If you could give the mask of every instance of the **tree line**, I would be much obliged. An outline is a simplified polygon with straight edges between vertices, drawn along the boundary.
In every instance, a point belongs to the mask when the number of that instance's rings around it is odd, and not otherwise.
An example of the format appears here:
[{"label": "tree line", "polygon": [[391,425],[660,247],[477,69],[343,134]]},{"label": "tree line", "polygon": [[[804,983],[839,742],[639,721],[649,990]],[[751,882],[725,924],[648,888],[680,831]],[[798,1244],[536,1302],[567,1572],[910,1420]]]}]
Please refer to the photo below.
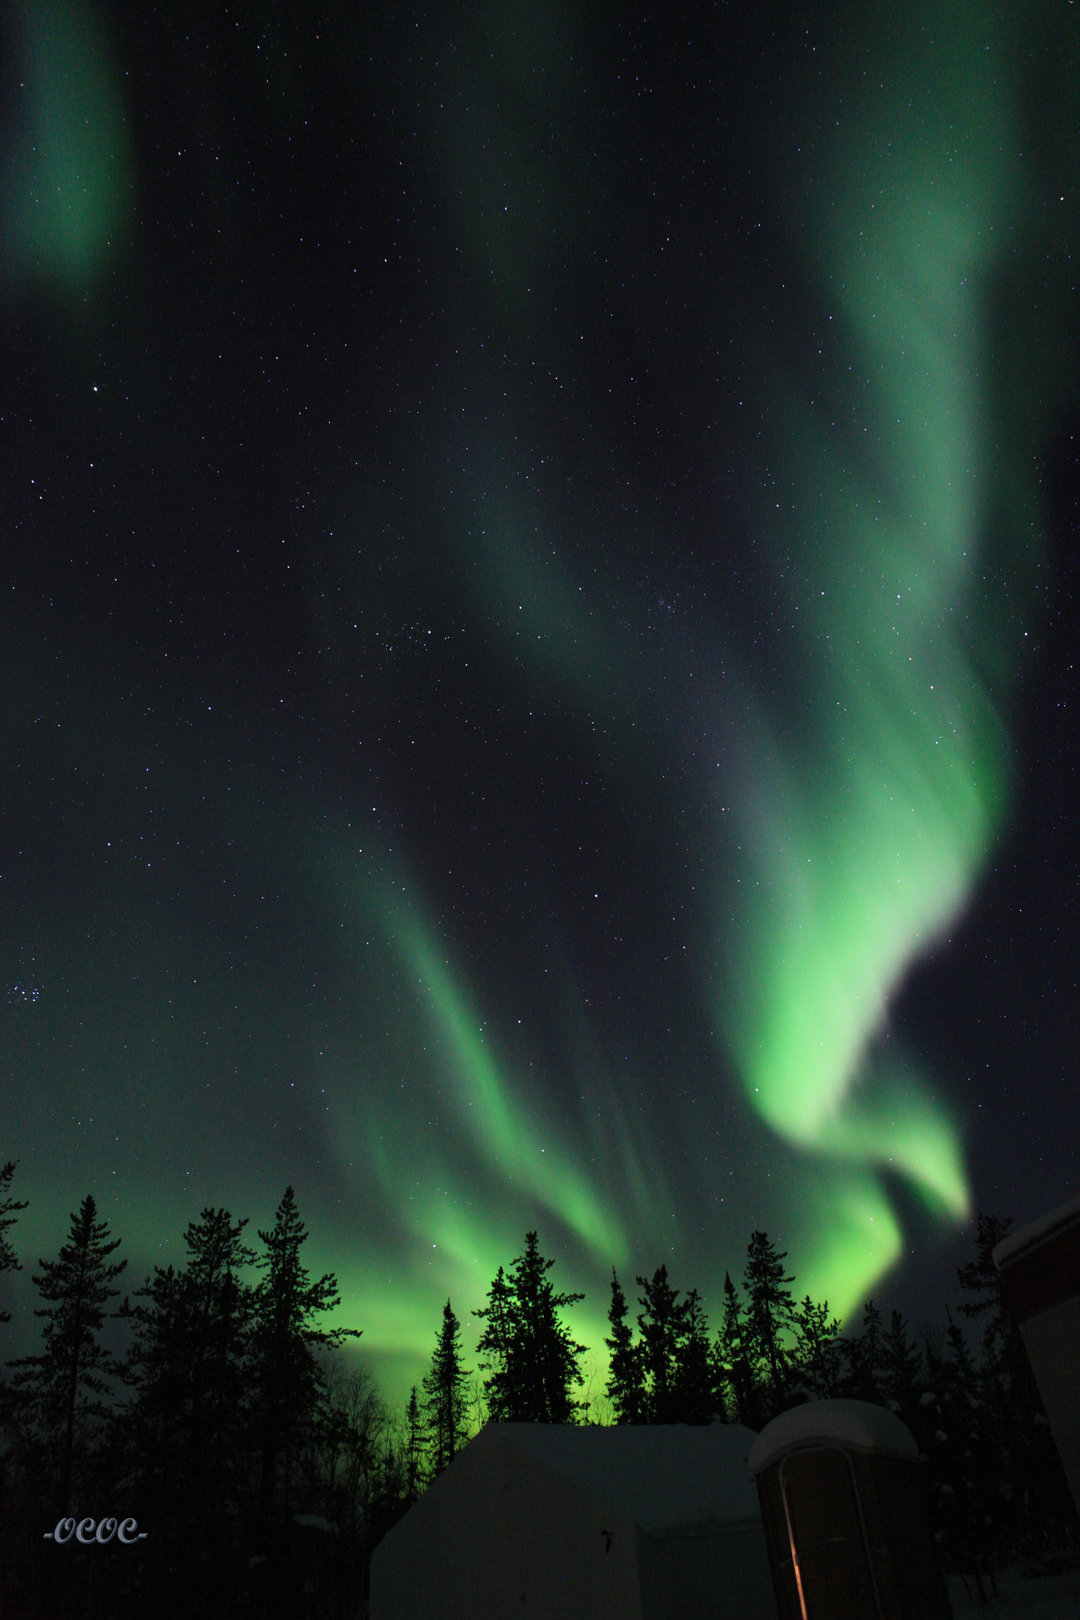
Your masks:
[{"label": "tree line", "polygon": [[[711,1331],[700,1292],[675,1288],[665,1265],[636,1280],[635,1315],[614,1268],[610,1284],[607,1380],[600,1398],[585,1398],[584,1346],[565,1321],[584,1295],[557,1290],[535,1231],[472,1313],[480,1325],[476,1368],[466,1367],[458,1317],[447,1299],[426,1373],[398,1414],[382,1400],[370,1375],[342,1354],[360,1330],[321,1325],[340,1300],[333,1273],[314,1279],[302,1260],[307,1236],[291,1187],[286,1189],[271,1227],[248,1240],[248,1221],[209,1207],[184,1231],[184,1262],[161,1268],[122,1298],[120,1246],[89,1195],[73,1215],[67,1241],[32,1277],[40,1299],[41,1350],[10,1362],[0,1389],[0,1610],[27,1617],[108,1613],[125,1598],[134,1613],[333,1616],[354,1615],[363,1601],[370,1550],[485,1422],[744,1423],[756,1430],[795,1402],[839,1395],[874,1401],[899,1414],[927,1459],[928,1495],[945,1561],[985,1585],[998,1563],[1076,1540],[1076,1516],[991,1252],[1009,1223],[979,1216],[975,1256],[957,1275],[975,1346],[950,1311],[943,1329],[914,1333],[897,1310],[886,1320],[870,1300],[857,1331],[844,1335],[825,1302],[796,1298],[784,1253],[763,1231],[752,1233],[740,1282],[725,1274],[719,1323]],[[89,1512],[141,1523],[150,1534],[134,1545],[44,1534]],[[0,1272],[21,1267],[8,1234],[25,1205],[11,1196],[15,1165],[0,1168]]]}]

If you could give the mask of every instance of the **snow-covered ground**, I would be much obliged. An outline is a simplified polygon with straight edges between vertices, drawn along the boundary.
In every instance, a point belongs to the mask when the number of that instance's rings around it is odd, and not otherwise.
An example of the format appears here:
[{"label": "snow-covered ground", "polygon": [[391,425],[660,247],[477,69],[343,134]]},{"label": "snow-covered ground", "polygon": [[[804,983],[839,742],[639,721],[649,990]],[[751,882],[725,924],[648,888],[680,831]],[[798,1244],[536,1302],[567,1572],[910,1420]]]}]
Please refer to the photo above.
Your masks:
[{"label": "snow-covered ground", "polygon": [[1018,1568],[999,1573],[997,1578],[998,1596],[989,1595],[985,1606],[980,1605],[976,1593],[967,1589],[962,1581],[954,1577],[948,1583],[955,1620],[1015,1620],[1073,1620],[1080,1620],[1080,1570],[1070,1570],[1054,1575],[1042,1575],[1028,1578]]}]

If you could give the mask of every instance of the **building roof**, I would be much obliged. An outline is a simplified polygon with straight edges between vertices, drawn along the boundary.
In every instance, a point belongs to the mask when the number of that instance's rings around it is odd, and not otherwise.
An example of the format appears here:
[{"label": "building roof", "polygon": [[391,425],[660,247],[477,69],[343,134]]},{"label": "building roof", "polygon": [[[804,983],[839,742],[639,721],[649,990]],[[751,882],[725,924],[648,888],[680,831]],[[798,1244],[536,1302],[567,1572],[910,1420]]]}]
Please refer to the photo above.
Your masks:
[{"label": "building roof", "polygon": [[1046,1241],[1057,1234],[1060,1230],[1080,1221],[1080,1194],[1045,1215],[1004,1238],[993,1250],[993,1260],[1002,1269],[1024,1251]]},{"label": "building roof", "polygon": [[760,1509],[748,1459],[755,1432],[744,1426],[716,1422],[708,1426],[660,1425],[610,1427],[513,1423],[488,1424],[472,1444],[508,1444],[519,1447],[547,1469],[567,1479],[618,1514],[650,1532],[760,1521]]},{"label": "building roof", "polygon": [[1080,1200],[1079,1196],[1002,1240],[993,1250],[993,1259],[1001,1273],[1007,1297],[1014,1316],[1022,1324],[1080,1293]]}]

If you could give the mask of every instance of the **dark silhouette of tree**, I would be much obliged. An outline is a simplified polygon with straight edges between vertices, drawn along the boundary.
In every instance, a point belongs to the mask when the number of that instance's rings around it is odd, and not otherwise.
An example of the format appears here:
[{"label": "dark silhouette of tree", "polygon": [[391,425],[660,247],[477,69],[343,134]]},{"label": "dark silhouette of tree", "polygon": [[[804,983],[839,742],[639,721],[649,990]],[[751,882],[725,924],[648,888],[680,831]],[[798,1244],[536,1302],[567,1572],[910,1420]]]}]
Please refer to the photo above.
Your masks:
[{"label": "dark silhouette of tree", "polygon": [[468,1440],[466,1383],[470,1373],[463,1367],[460,1340],[460,1325],[448,1299],[443,1309],[443,1316],[430,1369],[422,1381],[426,1398],[422,1404],[427,1438],[427,1449],[432,1475],[441,1472],[454,1458]]},{"label": "dark silhouette of tree", "polygon": [[686,1329],[686,1304],[679,1301],[679,1291],[669,1284],[666,1265],[661,1265],[650,1280],[640,1276],[635,1279],[645,1295],[637,1301],[643,1308],[637,1318],[645,1380],[648,1421],[665,1424],[677,1421],[675,1392],[678,1376],[679,1355]]},{"label": "dark silhouette of tree", "polygon": [[632,1329],[625,1323],[629,1307],[613,1266],[611,1286],[612,1295],[608,1313],[612,1336],[604,1339],[610,1353],[609,1373],[605,1389],[612,1402],[617,1423],[639,1424],[647,1420],[641,1347],[634,1339]]},{"label": "dark silhouette of tree", "polygon": [[691,1290],[683,1301],[669,1283],[665,1266],[660,1266],[651,1279],[636,1278],[645,1295],[638,1299],[643,1308],[637,1319],[639,1335],[636,1339],[626,1321],[627,1303],[614,1269],[612,1276],[612,1296],[608,1317],[613,1332],[605,1341],[611,1354],[606,1392],[613,1402],[617,1421],[635,1423],[707,1423],[723,1404],[708,1336],[707,1319],[697,1290]]},{"label": "dark silhouette of tree", "polygon": [[587,1347],[573,1341],[558,1313],[585,1297],[578,1293],[556,1293],[546,1275],[555,1262],[540,1255],[536,1231],[527,1233],[524,1252],[516,1258],[508,1279],[500,1267],[489,1294],[488,1305],[473,1313],[486,1324],[479,1343],[489,1414],[493,1420],[557,1423],[573,1422],[582,1407],[573,1398],[571,1390],[585,1381],[579,1362]]},{"label": "dark silhouette of tree", "polygon": [[707,1318],[696,1289],[690,1289],[683,1303],[682,1335],[678,1344],[673,1389],[674,1422],[702,1425],[709,1423],[715,1415],[723,1416],[724,1400],[717,1388],[710,1349]]},{"label": "dark silhouette of tree", "polygon": [[861,1332],[847,1341],[848,1368],[846,1393],[855,1398],[880,1405],[882,1397],[879,1375],[881,1366],[881,1312],[872,1298],[864,1304]]},{"label": "dark silhouette of tree", "polygon": [[205,1208],[198,1223],[190,1223],[184,1237],[188,1260],[182,1271],[159,1268],[121,1313],[130,1322],[132,1338],[127,1365],[136,1393],[124,1423],[131,1442],[178,1499],[200,1502],[203,1515],[215,1521],[227,1507],[222,1494],[235,1486],[248,1381],[253,1311],[253,1291],[242,1279],[242,1271],[255,1261],[255,1252],[242,1241],[246,1219],[234,1223],[227,1209]]},{"label": "dark silhouette of tree", "polygon": [[321,1503],[343,1535],[354,1538],[361,1532],[383,1483],[383,1463],[388,1443],[389,1417],[370,1372],[364,1366],[348,1366],[343,1358],[333,1354],[323,1365],[321,1397],[316,1421],[310,1430],[311,1444],[305,1459],[306,1473],[303,1484],[308,1501]]},{"label": "dark silhouette of tree", "polygon": [[752,1233],[744,1273],[747,1308],[744,1342],[748,1343],[751,1362],[766,1388],[772,1413],[779,1410],[789,1378],[790,1360],[784,1338],[795,1328],[795,1303],[789,1287],[795,1277],[785,1274],[783,1262],[787,1259],[786,1251],[779,1251],[762,1230]]},{"label": "dark silhouette of tree", "polygon": [[796,1338],[792,1356],[793,1364],[810,1395],[816,1399],[834,1398],[840,1394],[843,1381],[843,1354],[839,1320],[830,1317],[827,1300],[816,1304],[807,1294],[796,1309],[794,1320]]},{"label": "dark silhouette of tree", "polygon": [[891,1312],[889,1328],[881,1336],[881,1356],[880,1387],[884,1404],[896,1413],[914,1433],[918,1422],[919,1403],[925,1388],[922,1355],[917,1344],[912,1340],[901,1312],[895,1309]]},{"label": "dark silhouette of tree", "polygon": [[108,1312],[107,1305],[121,1291],[110,1286],[126,1267],[126,1259],[110,1265],[109,1257],[120,1245],[120,1239],[109,1240],[109,1223],[97,1220],[96,1202],[89,1194],[72,1218],[69,1236],[56,1261],[40,1260],[41,1271],[32,1280],[46,1306],[34,1311],[43,1320],[44,1353],[13,1361],[15,1387],[41,1438],[55,1447],[57,1504],[63,1514],[70,1510],[75,1467],[109,1410],[104,1397],[112,1393],[113,1381],[123,1376],[122,1364],[98,1342]]},{"label": "dark silhouette of tree", "polygon": [[405,1413],[405,1430],[402,1448],[403,1483],[407,1502],[411,1504],[417,1500],[425,1485],[428,1472],[426,1454],[424,1416],[418,1397],[417,1387],[413,1384]]},{"label": "dark silhouette of tree", "polygon": [[[6,1234],[17,1222],[17,1213],[27,1208],[29,1203],[16,1201],[9,1196],[17,1161],[8,1161],[0,1170],[0,1273],[10,1270],[21,1270],[22,1266],[18,1260],[15,1250]],[[10,1312],[0,1311],[0,1325],[11,1321]]]},{"label": "dark silhouette of tree", "polygon": [[[246,1220],[234,1221],[227,1210],[206,1208],[184,1233],[185,1264],[156,1269],[119,1312],[131,1331],[126,1367],[133,1396],[112,1422],[110,1442],[114,1462],[142,1516],[155,1525],[150,1602],[197,1608],[200,1582],[212,1582],[223,1597],[229,1586],[239,1527],[250,1519],[252,1453],[248,1404],[253,1296],[242,1274],[256,1257],[242,1239]],[[197,1567],[185,1551],[197,1542],[200,1550]]]},{"label": "dark silhouette of tree", "polygon": [[987,1513],[987,1480],[992,1477],[995,1460],[983,1422],[978,1398],[976,1365],[961,1329],[947,1309],[947,1326],[941,1345],[927,1338],[926,1363],[932,1399],[927,1402],[926,1415],[933,1420],[925,1424],[921,1438],[935,1486],[938,1523],[954,1566],[974,1581],[981,1603],[986,1602],[985,1582],[993,1586],[991,1528]]},{"label": "dark silhouette of tree", "polygon": [[988,1398],[1003,1407],[1019,1403],[1032,1413],[1042,1408],[1019,1329],[1007,1301],[1002,1274],[992,1260],[993,1250],[1008,1234],[1012,1221],[980,1213],[976,1223],[976,1258],[957,1269],[957,1277],[961,1288],[969,1297],[958,1305],[959,1314],[982,1326],[981,1345]]},{"label": "dark silhouette of tree", "polygon": [[729,1273],[725,1272],[723,1295],[724,1301],[722,1321],[712,1348],[712,1360],[715,1384],[723,1398],[726,1411],[732,1419],[754,1427],[759,1427],[762,1419],[762,1407],[751,1358],[750,1332],[745,1310],[737,1289]]},{"label": "dark silhouette of tree", "polygon": [[1002,1343],[1020,1337],[1006,1300],[1003,1277],[993,1260],[993,1249],[1007,1237],[1012,1224],[1011,1218],[1002,1219],[979,1212],[976,1222],[976,1258],[957,1268],[957,1279],[962,1290],[977,1297],[962,1302],[958,1308],[962,1315],[970,1319],[989,1317],[984,1324],[984,1347],[988,1336],[991,1353],[996,1359],[1002,1355]]},{"label": "dark silhouette of tree", "polygon": [[263,1274],[253,1293],[252,1325],[251,1394],[259,1457],[259,1521],[265,1532],[275,1519],[287,1515],[292,1492],[292,1473],[305,1433],[317,1413],[321,1390],[319,1352],[339,1348],[346,1339],[361,1337],[358,1330],[341,1328],[325,1329],[317,1325],[317,1318],[339,1306],[340,1299],[336,1277],[329,1273],[314,1282],[301,1260],[301,1250],[309,1235],[300,1218],[292,1186],[286,1187],[272,1230],[257,1232],[265,1250],[256,1263]]}]

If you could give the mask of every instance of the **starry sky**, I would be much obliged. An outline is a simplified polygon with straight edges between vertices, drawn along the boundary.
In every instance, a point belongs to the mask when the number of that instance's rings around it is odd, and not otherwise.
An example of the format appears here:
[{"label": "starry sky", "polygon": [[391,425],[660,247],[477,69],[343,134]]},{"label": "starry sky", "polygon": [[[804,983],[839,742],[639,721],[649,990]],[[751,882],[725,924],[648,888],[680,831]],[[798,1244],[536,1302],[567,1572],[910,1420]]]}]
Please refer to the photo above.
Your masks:
[{"label": "starry sky", "polygon": [[5,25],[0,214],[3,769],[0,775],[0,1159],[19,1159],[16,1303],[88,1191],[123,1242],[131,1281],[179,1256],[182,1230],[209,1203],[266,1227],[288,1182],[310,1229],[309,1264],[336,1272],[366,1360],[393,1398],[425,1370],[447,1295],[464,1321],[534,1227],[561,1287],[585,1290],[574,1331],[599,1347],[613,1263],[626,1281],[661,1264],[714,1309],[755,1228],[786,1247],[800,1287],[847,1315],[871,1294],[924,1320],[941,1316],[980,1209],[1028,1220],[1079,1191],[1077,701],[1079,15],[1070,4],[845,6],[653,8],[564,0],[391,7],[19,0]]}]

